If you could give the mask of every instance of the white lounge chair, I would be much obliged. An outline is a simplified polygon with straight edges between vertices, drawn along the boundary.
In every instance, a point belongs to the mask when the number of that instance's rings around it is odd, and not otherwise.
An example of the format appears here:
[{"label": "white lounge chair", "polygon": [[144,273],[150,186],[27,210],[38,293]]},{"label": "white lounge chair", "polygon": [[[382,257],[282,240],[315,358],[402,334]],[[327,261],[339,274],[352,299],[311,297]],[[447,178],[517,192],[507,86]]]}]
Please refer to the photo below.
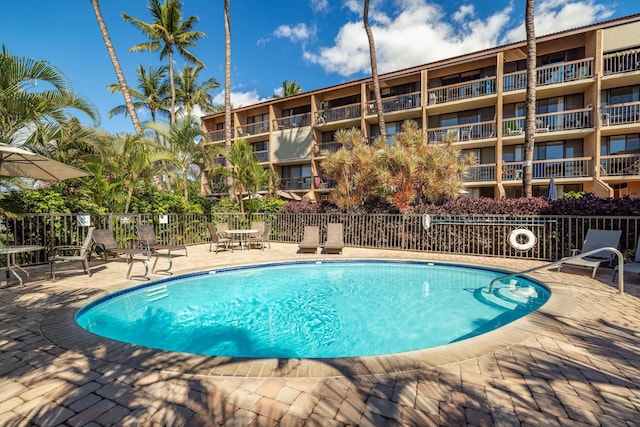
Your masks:
[{"label": "white lounge chair", "polygon": [[[573,250],[572,256],[582,253],[586,253],[600,248],[604,248],[608,247],[617,248],[619,244],[622,232],[621,230],[607,230],[589,229],[586,236],[581,250]],[[565,265],[573,267],[592,269],[592,277],[594,279],[598,268],[602,262],[611,262],[613,254],[609,252],[603,252],[594,254],[581,258],[574,258],[558,264],[558,272]]]}]

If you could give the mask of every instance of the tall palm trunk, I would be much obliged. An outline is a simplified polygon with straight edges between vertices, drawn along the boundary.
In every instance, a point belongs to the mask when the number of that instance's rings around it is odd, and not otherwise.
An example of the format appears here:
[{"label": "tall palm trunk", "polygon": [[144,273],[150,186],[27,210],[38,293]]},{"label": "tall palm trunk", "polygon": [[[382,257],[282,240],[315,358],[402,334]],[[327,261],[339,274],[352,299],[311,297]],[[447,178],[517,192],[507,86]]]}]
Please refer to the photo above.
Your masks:
[{"label": "tall palm trunk", "polygon": [[377,69],[377,63],[374,37],[370,26],[368,17],[369,9],[369,0],[365,0],[364,5],[363,20],[368,39],[372,74],[373,86],[380,134],[382,139],[386,141],[386,126],[385,124],[383,107],[380,92],[379,81]]},{"label": "tall palm trunk", "polygon": [[169,75],[171,94],[170,124],[175,124],[176,118],[175,110],[176,98],[176,94],[174,74],[173,59],[173,50],[169,48],[169,55],[168,53],[169,61]]},{"label": "tall palm trunk", "polygon": [[136,134],[142,135],[143,131],[139,120],[121,67],[114,48],[107,28],[102,15],[99,4],[99,0],[91,0],[92,5],[110,58],[112,63],[124,96],[126,108],[131,118]]},{"label": "tall palm trunk", "polygon": [[[231,145],[232,130],[231,126],[231,47],[230,11],[230,0],[224,0],[225,38],[225,111],[225,145],[228,150]],[[233,202],[237,198],[233,189],[231,174],[230,173],[228,178],[229,190],[229,197]],[[231,170],[232,166],[227,159],[226,165],[229,170]]]},{"label": "tall palm trunk", "polygon": [[527,51],[527,75],[526,98],[526,119],[523,170],[523,197],[532,197],[533,162],[536,121],[536,45],[534,22],[534,18],[535,0],[526,0],[526,11],[525,20]]}]

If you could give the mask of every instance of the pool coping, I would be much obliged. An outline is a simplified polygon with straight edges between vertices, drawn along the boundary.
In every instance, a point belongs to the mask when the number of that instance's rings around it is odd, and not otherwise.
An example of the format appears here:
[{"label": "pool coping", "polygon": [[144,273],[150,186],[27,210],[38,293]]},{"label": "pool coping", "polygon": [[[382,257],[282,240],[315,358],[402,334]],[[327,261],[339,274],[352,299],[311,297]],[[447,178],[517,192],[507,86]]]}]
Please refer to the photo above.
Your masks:
[{"label": "pool coping", "polygon": [[[501,350],[524,340],[542,329],[550,329],[557,316],[564,316],[572,310],[577,299],[576,292],[528,275],[527,277],[543,284],[550,290],[550,298],[540,309],[499,328],[465,340],[441,346],[390,355],[327,359],[275,358],[263,359],[210,356],[160,350],[116,341],[93,334],[82,328],[75,320],[76,312],[93,301],[132,287],[129,283],[112,292],[104,291],[92,298],[80,300],[70,305],[53,310],[44,317],[40,324],[40,333],[51,343],[64,349],[75,351],[91,358],[146,371],[159,371],[167,373],[200,376],[308,378],[323,377],[348,377],[391,374],[420,370],[463,361]],[[507,274],[514,272],[499,267],[468,263],[402,258],[397,261],[454,265],[501,271]],[[291,259],[265,263],[232,264],[211,269],[216,270],[273,264],[296,263],[300,260]],[[388,262],[395,259],[366,258],[367,260]],[[343,262],[364,260],[361,258],[342,258]],[[304,262],[327,261],[326,259],[308,259]],[[184,272],[181,276],[195,273]]]}]

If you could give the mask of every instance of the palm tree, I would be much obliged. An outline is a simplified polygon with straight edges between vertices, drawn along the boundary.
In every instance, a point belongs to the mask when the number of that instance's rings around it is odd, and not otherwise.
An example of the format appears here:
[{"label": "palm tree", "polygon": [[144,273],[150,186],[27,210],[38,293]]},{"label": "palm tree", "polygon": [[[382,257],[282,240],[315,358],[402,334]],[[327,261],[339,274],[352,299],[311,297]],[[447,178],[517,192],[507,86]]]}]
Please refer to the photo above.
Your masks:
[{"label": "palm tree", "polygon": [[526,0],[526,11],[525,20],[527,52],[527,75],[526,98],[526,120],[523,170],[523,197],[532,197],[533,162],[536,112],[536,44],[534,22],[534,18],[535,0]]},{"label": "palm tree", "polygon": [[383,107],[380,92],[379,80],[377,70],[377,63],[374,38],[369,22],[368,13],[369,15],[369,0],[365,0],[364,5],[363,20],[368,39],[372,74],[373,85],[379,129],[380,129],[380,138],[386,142],[386,126],[385,124]]},{"label": "palm tree", "polygon": [[[3,45],[0,54],[0,141],[10,143],[18,139],[28,137],[30,142],[36,141],[43,135],[49,135],[56,131],[57,127],[65,126],[70,119],[68,113],[70,109],[86,113],[92,120],[97,120],[99,115],[95,107],[86,99],[76,94],[62,74],[54,67],[45,61],[18,57],[10,54]],[[38,90],[41,86],[45,90]]]},{"label": "palm tree", "polygon": [[199,20],[194,15],[182,21],[182,3],[178,0],[164,0],[164,4],[157,0],[149,0],[149,6],[154,22],[148,23],[132,17],[125,13],[121,14],[124,20],[130,22],[140,30],[148,37],[149,41],[134,45],[129,52],[143,51],[154,52],[160,51],[160,59],[168,58],[169,77],[171,88],[170,122],[175,124],[176,105],[176,94],[174,70],[174,53],[176,52],[188,62],[204,66],[200,60],[186,49],[195,46],[196,41],[206,36],[205,32],[193,31],[193,26]]},{"label": "palm tree", "polygon": [[[170,115],[168,108],[170,105],[169,90],[170,91],[166,67],[160,67],[156,69],[149,65],[148,72],[142,65],[138,65],[137,76],[138,89],[130,88],[128,89],[135,100],[133,104],[136,110],[144,108],[148,110],[154,123],[158,113],[165,117]],[[120,114],[129,114],[129,109],[127,105],[121,105],[113,108],[109,112],[109,117]],[[122,90],[120,85],[115,84],[111,84],[107,86],[111,93],[119,92]]]},{"label": "palm tree", "polygon": [[294,80],[290,82],[286,80],[282,82],[282,89],[283,93],[282,95],[276,94],[273,95],[273,98],[276,98],[285,97],[301,93],[302,91],[302,87],[295,82],[297,81]]},{"label": "palm tree", "polygon": [[210,113],[218,111],[219,107],[214,104],[213,97],[210,92],[220,87],[220,83],[213,77],[201,83],[197,83],[200,72],[205,68],[200,65],[192,67],[185,64],[182,72],[177,75],[176,90],[176,97],[181,106],[178,111],[187,113],[185,114],[190,116],[195,106],[199,107],[203,113]]},{"label": "palm tree", "polygon": [[166,151],[171,154],[170,162],[178,169],[180,179],[182,184],[182,188],[185,202],[188,202],[188,179],[189,175],[194,175],[199,172],[196,165],[202,163],[202,152],[197,142],[202,136],[202,129],[198,120],[191,116],[185,116],[177,120],[175,124],[168,126],[164,123],[150,123],[146,127],[153,130],[162,137],[160,145]]},{"label": "palm tree", "polygon": [[91,1],[107,50],[117,76],[120,87],[120,90],[124,96],[126,108],[133,124],[136,134],[142,134],[142,128],[135,109],[125,78],[114,48],[107,28],[101,13],[98,0],[91,0]]}]

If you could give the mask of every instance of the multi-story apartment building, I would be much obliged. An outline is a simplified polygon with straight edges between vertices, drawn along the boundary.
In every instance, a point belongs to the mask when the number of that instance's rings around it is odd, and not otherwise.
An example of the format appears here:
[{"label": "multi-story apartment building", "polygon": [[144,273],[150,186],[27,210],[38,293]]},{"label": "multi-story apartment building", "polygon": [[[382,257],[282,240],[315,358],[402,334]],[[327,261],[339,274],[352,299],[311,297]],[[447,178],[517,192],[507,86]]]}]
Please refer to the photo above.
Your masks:
[{"label": "multi-story apartment building", "polygon": [[[559,192],[584,191],[605,197],[640,196],[640,18],[639,14],[537,38],[537,111],[533,176],[534,195],[545,194],[552,177]],[[406,119],[414,119],[426,132],[431,143],[438,143],[448,133],[463,152],[474,151],[478,160],[464,179],[468,197],[515,197],[521,195],[526,81],[526,43],[523,41],[381,75],[380,83],[388,137],[390,141]],[[326,199],[333,184],[323,176],[321,163],[325,155],[340,148],[333,138],[338,129],[357,127],[370,139],[379,134],[371,77],[334,86],[234,109],[232,113],[233,138],[244,138],[251,144],[258,159],[280,175],[281,191],[318,200]],[[224,112],[203,117],[208,142],[224,143]]]}]

